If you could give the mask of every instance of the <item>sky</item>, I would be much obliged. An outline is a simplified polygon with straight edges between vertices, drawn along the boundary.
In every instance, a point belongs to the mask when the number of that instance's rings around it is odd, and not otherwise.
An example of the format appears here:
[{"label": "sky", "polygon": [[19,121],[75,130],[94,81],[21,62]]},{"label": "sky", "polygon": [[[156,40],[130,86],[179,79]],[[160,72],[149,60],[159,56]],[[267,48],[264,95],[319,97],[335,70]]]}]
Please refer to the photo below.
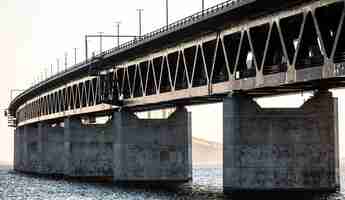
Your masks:
[{"label": "sky", "polygon": [[[10,101],[10,89],[26,89],[35,81],[51,71],[51,65],[53,65],[53,73],[56,73],[58,59],[62,70],[64,57],[67,52],[68,67],[74,63],[74,56],[73,49],[77,47],[77,62],[84,60],[84,35],[102,32],[106,34],[116,34],[115,22],[121,21],[120,30],[120,35],[138,35],[138,16],[137,9],[144,9],[142,17],[142,30],[144,34],[165,25],[165,0],[99,0],[95,1],[87,0],[32,0],[28,1],[20,0],[0,0],[0,59],[1,63],[0,86],[0,106],[1,112],[7,107]],[[193,136],[214,141],[222,142],[222,104],[217,104],[203,106],[192,107]],[[169,21],[171,22],[189,15],[201,10],[201,0],[169,0]],[[11,161],[13,157],[13,129],[7,128],[7,119],[1,115],[0,120],[0,161]],[[291,101],[291,96],[282,100],[270,99],[261,100],[262,105],[274,105],[283,106],[295,101]],[[90,39],[89,44],[89,51],[99,52],[99,39]],[[113,48],[116,42],[112,39],[103,39],[103,49]],[[205,0],[205,8],[219,3],[224,0]],[[337,94],[342,102],[344,98],[344,92],[339,90]],[[297,96],[293,99],[299,98],[302,103],[301,96]],[[340,126],[340,131],[344,130]]]}]

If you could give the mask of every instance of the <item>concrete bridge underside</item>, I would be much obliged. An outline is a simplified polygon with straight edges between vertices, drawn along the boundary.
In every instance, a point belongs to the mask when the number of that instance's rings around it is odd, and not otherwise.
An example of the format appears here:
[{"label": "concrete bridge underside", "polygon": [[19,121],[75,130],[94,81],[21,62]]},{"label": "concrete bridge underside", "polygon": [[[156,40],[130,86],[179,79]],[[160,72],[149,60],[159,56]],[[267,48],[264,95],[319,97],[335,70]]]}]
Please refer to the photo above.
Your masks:
[{"label": "concrete bridge underside", "polygon": [[[338,134],[337,101],[328,90],[345,86],[345,0],[319,1],[291,1],[277,5],[265,6],[264,1],[247,1],[254,3],[236,8],[234,13],[227,3],[214,13],[205,13],[205,20],[165,33],[149,42],[144,38],[125,54],[119,48],[117,53],[107,52],[85,63],[35,86],[26,91],[11,102],[9,111],[15,122],[15,170],[23,172],[45,174],[57,174],[69,177],[111,177],[115,181],[143,181],[184,182],[192,178],[191,149],[191,116],[183,107],[194,103],[223,102],[224,160],[224,191],[269,190],[336,190],[339,186]],[[254,97],[296,92],[314,89],[315,95],[300,108],[292,109],[262,109],[253,101]],[[158,120],[140,119],[133,115],[135,111],[177,106],[177,111],[168,118]],[[102,125],[94,125],[83,122],[100,115],[112,116],[110,121]],[[194,26],[203,32],[193,32]]]},{"label": "concrete bridge underside", "polygon": [[[94,178],[111,177],[115,182],[122,181],[136,181],[146,182],[159,181],[167,183],[185,182],[192,180],[191,133],[191,115],[183,108],[179,108],[167,119],[140,119],[130,112],[126,111],[113,112],[110,122],[103,125],[87,125],[82,123],[79,117],[70,117],[58,122],[50,121],[27,125],[17,128],[15,132],[15,156],[14,167],[17,171],[50,175],[55,174],[70,177],[85,177]],[[223,107],[224,155],[223,174],[224,192],[244,191],[301,190],[321,190],[332,191],[339,188],[339,173],[337,99],[333,98],[331,93],[326,91],[319,91],[300,108],[264,109],[260,108],[251,97],[236,93],[225,98]]]},{"label": "concrete bridge underside", "polygon": [[167,119],[138,119],[134,114],[127,112],[114,112],[110,120],[105,124],[83,124],[81,118],[67,118],[60,122],[45,122],[25,126],[15,129],[15,150],[14,169],[23,172],[52,175],[62,175],[68,177],[87,177],[91,178],[104,177],[111,177],[115,181],[164,181],[183,182],[191,180],[192,176],[191,143],[191,116],[184,108],[180,108]]}]

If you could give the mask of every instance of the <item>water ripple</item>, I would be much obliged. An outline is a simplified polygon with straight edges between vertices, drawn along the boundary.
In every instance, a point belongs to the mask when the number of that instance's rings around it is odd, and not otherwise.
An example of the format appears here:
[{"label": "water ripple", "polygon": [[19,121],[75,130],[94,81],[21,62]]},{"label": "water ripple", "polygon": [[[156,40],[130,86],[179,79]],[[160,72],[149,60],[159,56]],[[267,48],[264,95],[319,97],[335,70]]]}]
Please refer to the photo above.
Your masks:
[{"label": "water ripple", "polygon": [[[63,180],[59,179],[39,177],[27,175],[19,174],[9,170],[0,170],[0,200],[39,200],[43,199],[52,200],[99,200],[122,199],[145,200],[143,199],[160,200],[169,200],[178,199],[182,200],[195,199],[236,199],[238,196],[224,196],[222,189],[222,169],[218,167],[210,167],[206,168],[200,167],[195,167],[193,171],[193,182],[178,186],[155,187],[151,186],[116,186],[110,183],[89,183]],[[322,200],[320,199],[334,200],[345,199],[345,191],[342,187],[341,192],[332,194],[318,193],[302,193],[294,194],[290,193],[286,194],[280,193],[274,194],[270,193],[268,197],[274,197],[274,199],[303,199]],[[248,194],[240,196],[240,199],[268,199],[267,194]],[[342,176],[341,182],[345,184],[345,177]],[[258,195],[265,195],[263,198]]]}]

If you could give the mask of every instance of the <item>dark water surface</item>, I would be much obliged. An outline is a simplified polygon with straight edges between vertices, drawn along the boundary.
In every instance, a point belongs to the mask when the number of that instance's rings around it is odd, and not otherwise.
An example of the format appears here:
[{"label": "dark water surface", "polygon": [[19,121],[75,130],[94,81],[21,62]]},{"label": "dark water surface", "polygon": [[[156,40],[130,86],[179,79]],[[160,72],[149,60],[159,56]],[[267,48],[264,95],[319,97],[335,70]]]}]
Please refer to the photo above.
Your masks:
[{"label": "dark water surface", "polygon": [[[13,172],[13,170],[0,167],[0,200],[15,200],[19,199],[38,200],[42,199],[53,200],[78,200],[82,199],[89,200],[131,199],[135,200],[150,199],[156,200],[163,199],[169,200],[172,199],[253,199],[291,199],[334,200],[345,199],[345,188],[342,187],[340,192],[336,193],[285,193],[248,193],[235,196],[227,196],[223,195],[222,186],[222,169],[219,167],[195,167],[193,171],[193,183],[186,184],[178,187],[174,186],[156,187],[158,186],[140,186],[136,185],[116,186],[109,183],[90,183],[64,180],[56,178],[40,177],[20,174]],[[345,177],[341,175],[341,182],[343,186],[345,182]]]}]

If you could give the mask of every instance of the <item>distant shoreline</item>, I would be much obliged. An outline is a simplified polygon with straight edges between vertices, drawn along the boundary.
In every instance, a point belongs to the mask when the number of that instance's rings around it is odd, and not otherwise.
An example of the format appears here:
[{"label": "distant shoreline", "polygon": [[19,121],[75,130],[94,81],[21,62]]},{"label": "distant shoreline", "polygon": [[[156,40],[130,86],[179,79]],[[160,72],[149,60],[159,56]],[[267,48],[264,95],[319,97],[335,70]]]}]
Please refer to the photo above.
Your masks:
[{"label": "distant shoreline", "polygon": [[221,168],[224,166],[221,164],[216,164],[218,163],[212,164],[194,164],[193,162],[193,168]]},{"label": "distant shoreline", "polygon": [[13,169],[13,165],[9,164],[0,164],[0,170],[8,170]]}]

